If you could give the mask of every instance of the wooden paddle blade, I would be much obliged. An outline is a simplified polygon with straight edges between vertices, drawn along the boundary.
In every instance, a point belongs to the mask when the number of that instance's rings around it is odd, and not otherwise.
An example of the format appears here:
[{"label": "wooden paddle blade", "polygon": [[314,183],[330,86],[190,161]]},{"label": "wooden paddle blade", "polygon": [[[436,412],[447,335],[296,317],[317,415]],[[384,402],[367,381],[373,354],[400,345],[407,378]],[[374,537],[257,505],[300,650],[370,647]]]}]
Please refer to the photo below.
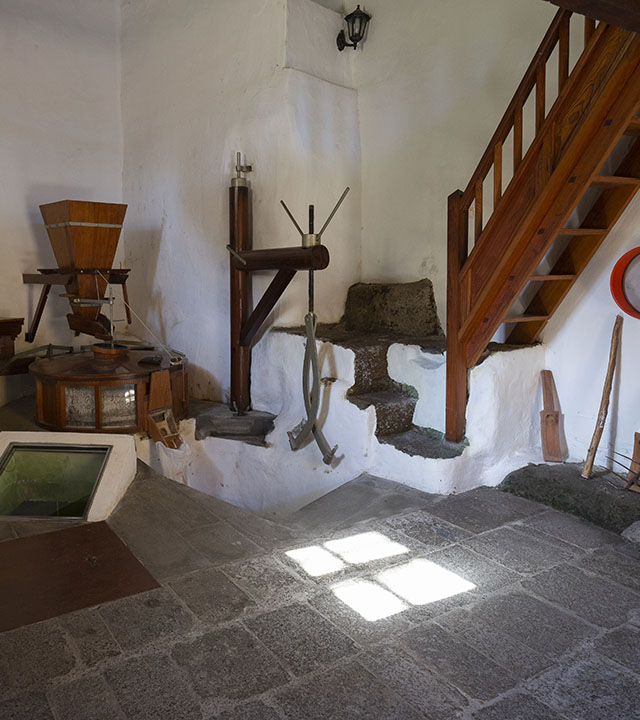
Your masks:
[{"label": "wooden paddle blade", "polygon": [[553,410],[544,410],[540,412],[542,450],[544,460],[548,462],[562,462],[566,459],[561,449],[560,436],[560,412]]}]

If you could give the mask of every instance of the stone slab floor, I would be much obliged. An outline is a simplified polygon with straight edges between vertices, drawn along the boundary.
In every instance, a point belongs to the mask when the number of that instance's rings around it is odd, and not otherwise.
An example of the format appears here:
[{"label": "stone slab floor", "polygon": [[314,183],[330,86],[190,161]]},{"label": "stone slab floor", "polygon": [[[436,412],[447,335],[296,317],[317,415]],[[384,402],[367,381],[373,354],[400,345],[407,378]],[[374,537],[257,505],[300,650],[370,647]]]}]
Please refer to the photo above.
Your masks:
[{"label": "stone slab floor", "polygon": [[[618,536],[527,500],[486,488],[443,499],[370,477],[361,477],[279,523],[237,509],[157,476],[144,466],[109,523],[162,585],[160,589],[0,634],[0,719],[5,720],[311,720],[365,718],[375,720],[462,719],[493,720],[608,720],[640,718],[640,553]],[[1,525],[0,536],[6,539],[38,530],[18,521]]]}]

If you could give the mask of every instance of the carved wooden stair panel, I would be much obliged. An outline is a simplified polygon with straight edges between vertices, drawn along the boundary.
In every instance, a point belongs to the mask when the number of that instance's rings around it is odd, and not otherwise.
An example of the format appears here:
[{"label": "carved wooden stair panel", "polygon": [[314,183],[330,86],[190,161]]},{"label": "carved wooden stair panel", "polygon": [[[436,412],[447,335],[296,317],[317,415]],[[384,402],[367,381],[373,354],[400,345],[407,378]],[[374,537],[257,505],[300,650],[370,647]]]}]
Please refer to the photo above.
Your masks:
[{"label": "carved wooden stair panel", "polygon": [[[534,342],[640,186],[640,141],[635,142],[613,175],[603,174],[602,168],[623,135],[640,136],[640,122],[635,116],[640,105],[640,36],[627,30],[585,19],[585,47],[573,70],[569,71],[570,12],[561,10],[556,16],[465,192],[454,192],[449,199],[447,323],[447,439],[458,441],[463,437],[467,395],[467,370],[475,364],[500,325],[507,322],[508,342],[522,344]],[[547,61],[558,48],[558,97],[545,116]],[[529,96],[535,97],[535,137],[523,156],[523,108]],[[599,194],[580,228],[566,228],[569,218],[587,192]],[[535,275],[540,263],[558,237],[568,244],[550,271],[543,276]],[[502,151],[508,136],[513,137],[513,178],[502,191]],[[514,303],[532,280],[541,285],[520,315],[508,315]],[[493,211],[485,223],[483,219],[485,180],[493,169]],[[475,230],[475,247],[468,253],[469,225]]]}]

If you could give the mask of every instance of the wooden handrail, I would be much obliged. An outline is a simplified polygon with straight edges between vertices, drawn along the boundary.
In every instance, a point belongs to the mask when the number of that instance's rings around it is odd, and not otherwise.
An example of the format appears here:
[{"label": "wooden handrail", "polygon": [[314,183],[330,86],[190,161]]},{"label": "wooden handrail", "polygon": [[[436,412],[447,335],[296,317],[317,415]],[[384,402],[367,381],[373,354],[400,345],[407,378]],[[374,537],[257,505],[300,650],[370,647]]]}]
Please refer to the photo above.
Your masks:
[{"label": "wooden handrail", "polygon": [[545,66],[559,42],[561,27],[567,26],[572,13],[566,10],[561,9],[556,14],[547,32],[503,116],[463,194],[462,205],[464,209],[468,209],[475,198],[475,190],[479,181],[484,181],[493,164],[495,147],[499,144],[503,144],[514,126],[516,113],[521,116],[522,109],[535,85],[539,75],[539,68]]},{"label": "wooden handrail", "polygon": [[[606,151],[624,131],[636,110],[632,104],[639,81],[631,81],[640,56],[640,39],[627,32],[601,22],[597,27],[585,17],[585,44],[578,60],[570,72],[570,10],[560,10],[555,16],[465,190],[456,192],[449,198],[447,296],[447,404],[446,435],[449,440],[461,441],[464,431],[467,373],[502,321],[520,286],[525,284],[536,266],[536,255],[551,243],[552,227],[562,228],[563,216],[549,216],[543,223],[541,206],[546,213],[554,193],[566,192],[566,206],[577,192],[579,183],[592,179],[599,167],[591,167],[591,158],[572,171],[573,164],[590,148],[606,157]],[[547,116],[547,63],[557,48],[558,94]],[[523,108],[535,90],[535,133],[530,145],[523,147]],[[513,130],[513,174],[506,187],[502,188],[504,143]],[[493,209],[484,223],[484,183],[493,167]],[[469,211],[475,202],[475,243],[470,254],[468,248]],[[616,101],[629,81],[628,99]],[[577,115],[571,108],[581,109]]]}]

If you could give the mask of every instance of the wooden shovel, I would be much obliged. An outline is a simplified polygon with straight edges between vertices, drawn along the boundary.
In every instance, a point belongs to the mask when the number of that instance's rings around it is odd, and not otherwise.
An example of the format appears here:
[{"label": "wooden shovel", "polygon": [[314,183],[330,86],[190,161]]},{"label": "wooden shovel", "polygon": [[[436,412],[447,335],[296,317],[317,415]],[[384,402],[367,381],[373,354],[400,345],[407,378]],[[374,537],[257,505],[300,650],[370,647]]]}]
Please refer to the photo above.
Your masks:
[{"label": "wooden shovel", "polygon": [[544,460],[550,462],[563,462],[565,458],[563,455],[560,444],[560,412],[554,409],[554,382],[552,372],[548,370],[541,370],[543,398],[543,409],[540,413],[542,449]]}]

